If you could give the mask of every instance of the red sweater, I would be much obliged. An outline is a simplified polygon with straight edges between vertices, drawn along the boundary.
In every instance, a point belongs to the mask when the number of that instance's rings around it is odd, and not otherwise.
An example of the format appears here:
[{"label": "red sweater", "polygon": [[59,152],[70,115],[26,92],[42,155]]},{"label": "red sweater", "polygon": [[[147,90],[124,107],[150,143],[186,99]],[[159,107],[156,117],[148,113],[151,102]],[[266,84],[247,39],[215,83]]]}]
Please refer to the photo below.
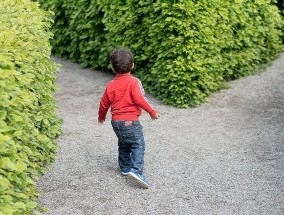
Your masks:
[{"label": "red sweater", "polygon": [[125,73],[123,74],[117,74],[112,81],[108,84],[100,102],[99,113],[99,118],[98,116],[99,121],[105,121],[106,115],[110,106],[111,108],[112,120],[132,120],[137,121],[142,113],[142,108],[149,113],[151,117],[154,117],[158,112],[151,107],[144,95],[144,90],[140,80],[136,78],[129,73]]}]

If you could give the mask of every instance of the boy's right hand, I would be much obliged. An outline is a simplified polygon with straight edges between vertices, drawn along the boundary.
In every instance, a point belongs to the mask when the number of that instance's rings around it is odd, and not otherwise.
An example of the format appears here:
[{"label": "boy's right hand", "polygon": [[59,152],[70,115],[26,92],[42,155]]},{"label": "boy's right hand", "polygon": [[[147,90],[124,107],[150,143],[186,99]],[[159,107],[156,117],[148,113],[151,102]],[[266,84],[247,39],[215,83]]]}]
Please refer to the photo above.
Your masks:
[{"label": "boy's right hand", "polygon": [[153,120],[157,119],[161,116],[160,115],[158,112],[155,116],[151,117],[152,119]]}]

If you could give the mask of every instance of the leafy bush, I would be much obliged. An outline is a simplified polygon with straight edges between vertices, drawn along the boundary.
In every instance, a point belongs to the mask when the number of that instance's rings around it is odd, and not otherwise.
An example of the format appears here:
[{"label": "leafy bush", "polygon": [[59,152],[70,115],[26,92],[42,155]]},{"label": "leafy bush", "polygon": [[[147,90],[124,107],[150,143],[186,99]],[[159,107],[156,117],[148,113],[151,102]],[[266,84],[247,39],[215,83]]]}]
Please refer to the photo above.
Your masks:
[{"label": "leafy bush", "polygon": [[[282,0],[277,0],[276,3],[276,4],[278,7],[282,16],[282,19],[284,19],[284,1]],[[284,45],[284,33],[282,35],[282,41]],[[284,25],[282,27],[282,32],[284,32]]]},{"label": "leafy bush", "polygon": [[213,0],[171,0],[167,1],[159,0],[155,1],[143,0],[80,0],[76,1],[58,0],[45,1],[41,0],[44,8],[53,10],[55,14],[55,22],[53,28],[55,35],[53,42],[55,54],[65,57],[95,69],[109,69],[108,54],[112,49],[120,46],[129,47],[134,53],[137,67],[135,73],[142,81],[147,90],[161,99],[164,103],[182,107],[194,106],[204,101],[211,93],[224,87],[226,81],[238,78],[242,76],[253,74],[261,64],[265,64],[275,58],[281,50],[281,28],[283,22],[278,9],[270,0],[231,0],[227,1]]},{"label": "leafy bush", "polygon": [[55,72],[59,67],[50,59],[51,47],[48,40],[53,37],[50,31],[51,21],[51,14],[39,9],[39,3],[32,3],[28,0],[1,0],[0,5],[0,119],[0,215],[21,214],[30,214],[37,206],[37,199],[38,195],[35,188],[35,180],[44,172],[45,168],[54,158],[54,153],[57,148],[54,139],[60,132],[60,122],[55,113],[55,102],[54,98],[55,86]]}]

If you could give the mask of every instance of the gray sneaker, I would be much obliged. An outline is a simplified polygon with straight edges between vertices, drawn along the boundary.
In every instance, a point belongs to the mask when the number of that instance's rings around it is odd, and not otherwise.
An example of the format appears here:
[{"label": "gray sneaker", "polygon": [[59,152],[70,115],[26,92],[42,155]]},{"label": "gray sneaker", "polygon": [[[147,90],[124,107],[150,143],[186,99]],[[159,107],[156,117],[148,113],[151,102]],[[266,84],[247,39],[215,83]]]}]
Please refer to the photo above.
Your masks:
[{"label": "gray sneaker", "polygon": [[138,173],[130,171],[128,174],[128,176],[130,179],[141,187],[145,189],[148,189],[149,187],[149,185],[146,179],[143,174]]}]

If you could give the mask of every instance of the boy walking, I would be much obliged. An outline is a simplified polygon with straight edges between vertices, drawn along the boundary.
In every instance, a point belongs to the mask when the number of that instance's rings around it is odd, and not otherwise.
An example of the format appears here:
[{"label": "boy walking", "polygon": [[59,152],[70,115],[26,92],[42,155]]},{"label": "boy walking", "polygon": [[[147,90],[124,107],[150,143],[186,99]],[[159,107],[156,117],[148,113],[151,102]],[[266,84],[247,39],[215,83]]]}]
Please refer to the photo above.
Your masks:
[{"label": "boy walking", "polygon": [[112,121],[111,121],[113,129],[118,139],[118,162],[122,175],[128,175],[131,180],[135,182],[141,187],[146,189],[149,188],[149,184],[143,174],[145,144],[142,129],[143,128],[139,121],[139,117],[142,113],[142,109],[149,113],[152,119],[158,119],[160,114],[150,105],[144,95],[144,90],[140,80],[131,75],[131,71],[134,67],[134,59],[132,53],[125,49],[115,49],[110,55],[110,60],[112,65],[112,69],[116,74],[113,80],[108,84],[100,102],[98,122],[101,124],[104,123],[108,109],[111,107]]}]

